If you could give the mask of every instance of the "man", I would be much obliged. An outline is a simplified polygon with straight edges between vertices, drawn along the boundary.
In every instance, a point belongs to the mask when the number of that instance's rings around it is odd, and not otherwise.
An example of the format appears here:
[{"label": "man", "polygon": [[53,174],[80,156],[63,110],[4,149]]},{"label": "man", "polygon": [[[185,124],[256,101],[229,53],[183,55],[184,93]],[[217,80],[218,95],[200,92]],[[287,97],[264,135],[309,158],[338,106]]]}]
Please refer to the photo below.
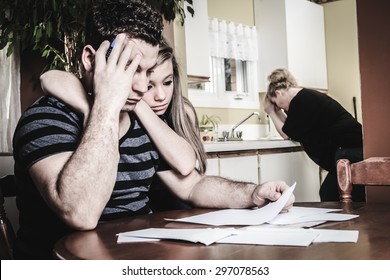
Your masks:
[{"label": "man", "polygon": [[[198,206],[211,207],[246,207],[261,206],[272,200],[276,200],[288,187],[282,182],[269,183],[259,186],[252,184],[229,183],[222,187],[218,183],[226,184],[226,179],[202,176],[195,170],[185,176],[170,169],[164,164],[142,125],[132,112],[137,103],[148,89],[149,75],[156,61],[162,28],[161,17],[143,2],[136,0],[103,0],[94,10],[93,22],[87,25],[86,40],[82,56],[84,86],[93,96],[93,104],[84,129],[82,117],[65,104],[52,97],[43,97],[33,104],[22,116],[15,133],[14,140],[15,173],[19,189],[17,201],[20,212],[20,226],[15,253],[16,258],[51,259],[53,245],[60,237],[74,230],[87,230],[95,228],[98,222],[133,214],[149,213],[147,193],[155,171],[177,196]],[[115,37],[115,44],[106,62],[106,56],[110,43]]]}]

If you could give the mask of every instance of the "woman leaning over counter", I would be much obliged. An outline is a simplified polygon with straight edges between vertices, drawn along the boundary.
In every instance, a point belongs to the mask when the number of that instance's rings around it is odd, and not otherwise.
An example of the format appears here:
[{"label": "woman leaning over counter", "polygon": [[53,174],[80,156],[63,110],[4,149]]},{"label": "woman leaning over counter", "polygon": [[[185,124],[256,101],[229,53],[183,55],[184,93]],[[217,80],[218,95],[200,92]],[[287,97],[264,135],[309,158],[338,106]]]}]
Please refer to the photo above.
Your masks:
[{"label": "woman leaning over counter", "polygon": [[[276,69],[269,75],[268,80],[269,84],[264,104],[265,112],[270,116],[277,130],[284,139],[290,139],[301,143],[309,157],[322,168],[328,171],[328,173],[320,188],[320,195],[321,201],[338,201],[339,197],[336,168],[336,163],[339,158],[347,158],[352,162],[356,162],[363,159],[362,125],[345,109],[335,100],[326,94],[311,89],[299,87],[293,75],[286,69]],[[365,201],[365,191],[364,186],[354,186],[352,193],[352,197],[353,201]]]}]

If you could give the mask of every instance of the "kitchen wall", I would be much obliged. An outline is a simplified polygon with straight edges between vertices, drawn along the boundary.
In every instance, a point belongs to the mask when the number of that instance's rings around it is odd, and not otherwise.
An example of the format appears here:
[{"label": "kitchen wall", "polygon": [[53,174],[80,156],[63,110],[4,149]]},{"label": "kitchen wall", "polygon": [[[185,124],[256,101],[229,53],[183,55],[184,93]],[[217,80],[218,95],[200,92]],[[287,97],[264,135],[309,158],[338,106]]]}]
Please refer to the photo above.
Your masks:
[{"label": "kitchen wall", "polygon": [[254,14],[253,10],[254,2],[253,0],[239,0],[241,1],[233,0],[208,0],[208,8],[209,16],[239,23],[247,25],[255,25]]},{"label": "kitchen wall", "polygon": [[353,98],[356,97],[356,110],[358,122],[362,122],[361,109],[361,95],[360,82],[359,59],[357,27],[356,0],[344,0],[340,1],[330,2],[323,5],[324,10],[326,45],[327,60],[328,90],[328,94],[338,101],[354,116]]}]

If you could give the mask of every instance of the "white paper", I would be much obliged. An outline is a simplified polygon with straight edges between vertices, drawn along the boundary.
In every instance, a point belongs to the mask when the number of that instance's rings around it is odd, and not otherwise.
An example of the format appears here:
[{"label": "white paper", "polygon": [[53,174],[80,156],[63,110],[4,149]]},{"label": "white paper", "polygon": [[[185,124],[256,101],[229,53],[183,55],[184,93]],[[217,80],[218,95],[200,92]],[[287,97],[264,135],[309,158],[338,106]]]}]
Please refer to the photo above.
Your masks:
[{"label": "white paper", "polygon": [[282,213],[278,215],[268,223],[275,225],[284,225],[304,223],[310,222],[337,221],[344,221],[348,220],[353,219],[360,215],[347,214],[335,213],[330,213],[328,212],[339,211],[341,209],[316,208],[306,207],[298,207],[294,206],[286,213]]},{"label": "white paper", "polygon": [[255,228],[253,229],[260,228],[303,228],[310,228],[324,223],[327,221],[312,221],[310,222],[297,223],[289,224],[272,224],[266,223],[261,225],[249,226],[245,227],[245,229],[250,229]]},{"label": "white paper", "polygon": [[313,242],[317,243],[324,242],[349,242],[356,243],[358,239],[359,233],[357,230],[343,230],[321,229],[310,229],[311,231],[319,233],[317,237]]},{"label": "white paper", "polygon": [[292,220],[295,220],[302,217],[310,216],[318,214],[328,213],[329,212],[340,211],[341,209],[320,208],[308,207],[300,207],[294,206],[287,211],[289,212],[280,213],[273,219],[267,222],[273,224],[290,224]]},{"label": "white paper", "polygon": [[219,243],[244,244],[265,245],[295,246],[303,246],[307,247],[318,237],[319,233],[314,231],[305,230],[301,230],[297,231],[293,229],[282,229],[268,228],[264,228],[261,230],[254,231],[248,230],[242,230],[239,234],[227,237],[216,242]]},{"label": "white paper", "polygon": [[221,239],[236,233],[234,229],[229,228],[217,229],[207,228],[209,229],[183,229],[153,228],[143,229],[144,230],[131,231],[119,234],[122,236],[131,237],[167,239],[183,240],[192,242],[197,243],[197,242],[209,245]]},{"label": "white paper", "polygon": [[162,239],[149,238],[135,237],[127,236],[122,234],[118,234],[117,237],[117,243],[123,243],[148,242],[154,242],[159,241]]},{"label": "white paper", "polygon": [[256,209],[228,209],[211,212],[205,214],[197,215],[185,218],[177,219],[165,219],[171,221],[193,223],[211,225],[215,226],[230,225],[259,225],[271,220],[277,216],[286,204],[293,192],[296,184],[295,183],[276,201],[270,203],[263,207]]},{"label": "white paper", "polygon": [[[356,243],[358,239],[359,233],[357,230],[344,230],[322,229],[285,228],[281,227],[268,228],[252,226],[250,227],[245,227],[242,231],[246,231],[247,234],[240,234],[220,240],[218,243],[230,243],[230,241],[235,241],[231,243],[267,245],[274,245],[307,246],[311,243],[330,242],[349,242]],[[311,236],[314,239],[310,240]],[[313,235],[310,233],[316,233]]]}]

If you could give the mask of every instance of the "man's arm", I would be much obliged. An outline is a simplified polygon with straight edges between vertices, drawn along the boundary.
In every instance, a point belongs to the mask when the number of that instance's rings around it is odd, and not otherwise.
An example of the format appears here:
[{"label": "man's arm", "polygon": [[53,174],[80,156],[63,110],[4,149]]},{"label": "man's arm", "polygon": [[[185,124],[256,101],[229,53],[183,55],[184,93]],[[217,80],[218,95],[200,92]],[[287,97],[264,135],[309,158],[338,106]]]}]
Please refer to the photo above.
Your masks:
[{"label": "man's arm", "polygon": [[[237,182],[218,176],[209,176],[200,174],[195,169],[189,176],[179,176],[173,171],[167,171],[159,172],[158,175],[162,180],[179,198],[189,202],[198,207],[213,208],[249,208],[257,206],[261,207],[267,204],[271,201],[275,201],[289,188],[286,183],[279,181],[273,181],[258,185],[251,183],[241,182]],[[291,207],[295,199],[292,194],[285,207],[287,209]]]},{"label": "man's arm", "polygon": [[107,118],[100,118],[104,114],[99,114],[97,109],[92,111],[91,117],[80,144],[74,153],[68,152],[54,155],[41,160],[34,164],[30,169],[30,173],[37,187],[50,208],[70,226],[80,230],[87,229],[91,229],[95,227],[104,208],[112,192],[115,181],[117,170],[117,164],[119,159],[118,150],[118,121],[111,121]]}]

